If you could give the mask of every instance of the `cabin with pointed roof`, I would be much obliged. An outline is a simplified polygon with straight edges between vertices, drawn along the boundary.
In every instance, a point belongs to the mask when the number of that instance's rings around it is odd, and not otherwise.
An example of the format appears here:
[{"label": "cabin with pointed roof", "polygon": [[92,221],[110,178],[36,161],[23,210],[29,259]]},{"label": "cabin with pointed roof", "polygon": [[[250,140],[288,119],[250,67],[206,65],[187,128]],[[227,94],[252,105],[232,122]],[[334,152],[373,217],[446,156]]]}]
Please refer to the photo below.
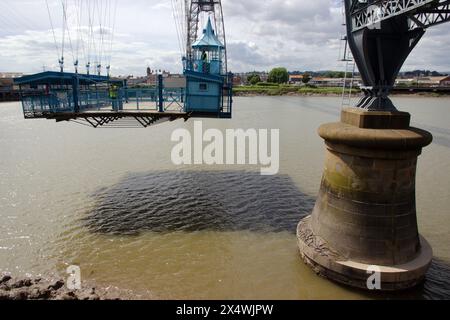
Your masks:
[{"label": "cabin with pointed roof", "polygon": [[201,37],[192,44],[193,54],[190,61],[185,61],[185,74],[187,83],[186,90],[186,99],[185,108],[186,112],[190,112],[222,116],[225,117],[231,117],[231,90],[232,84],[227,74],[223,74],[223,52],[225,48],[215,33],[210,19],[209,19]]},{"label": "cabin with pointed roof", "polygon": [[207,26],[203,31],[203,35],[196,41],[192,45],[194,57],[194,71],[200,72],[208,74],[219,75],[221,74],[222,66],[222,50],[224,50],[224,45],[220,41],[216,35],[213,29],[212,24],[210,19],[208,19]]}]

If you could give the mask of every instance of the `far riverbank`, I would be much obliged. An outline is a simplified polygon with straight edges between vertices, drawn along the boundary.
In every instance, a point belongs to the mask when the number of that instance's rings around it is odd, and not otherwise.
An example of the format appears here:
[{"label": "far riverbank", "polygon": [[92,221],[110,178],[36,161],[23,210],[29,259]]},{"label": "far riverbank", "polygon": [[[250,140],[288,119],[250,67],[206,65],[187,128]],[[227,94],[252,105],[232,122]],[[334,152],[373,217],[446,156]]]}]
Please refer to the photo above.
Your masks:
[{"label": "far riverbank", "polygon": [[[282,85],[278,86],[240,86],[232,88],[234,96],[242,96],[246,97],[259,96],[313,96],[322,97],[326,96],[331,97],[338,97],[342,96],[342,87],[301,87],[295,86]],[[428,92],[417,92],[412,90],[410,91],[403,89],[393,89],[392,95],[398,96],[437,97],[450,97],[450,91],[446,92],[436,92],[431,90]],[[357,89],[352,89],[352,95],[357,95],[361,94],[361,90]]]}]

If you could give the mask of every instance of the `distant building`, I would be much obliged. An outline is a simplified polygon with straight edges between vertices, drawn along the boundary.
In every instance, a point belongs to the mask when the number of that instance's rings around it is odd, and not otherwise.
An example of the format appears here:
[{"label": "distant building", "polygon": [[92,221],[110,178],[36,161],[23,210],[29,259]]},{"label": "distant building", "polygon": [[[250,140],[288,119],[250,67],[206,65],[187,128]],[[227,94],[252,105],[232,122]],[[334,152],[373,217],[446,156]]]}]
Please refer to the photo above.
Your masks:
[{"label": "distant building", "polygon": [[450,87],[450,76],[448,76],[444,77],[444,78],[440,80],[440,86],[446,87]]},{"label": "distant building", "polygon": [[292,74],[290,75],[289,76],[289,84],[301,84],[303,80],[303,75],[301,74]]},{"label": "distant building", "polygon": [[186,86],[186,78],[184,75],[178,74],[168,74],[170,75],[163,76],[163,83],[165,88],[185,88]]},{"label": "distant building", "polygon": [[149,67],[148,66],[146,73],[146,79],[145,84],[151,86],[157,86],[158,82],[158,74],[162,74],[164,78],[165,77],[169,77],[171,76],[170,72],[163,70],[153,70]]},{"label": "distant building", "polygon": [[431,76],[433,77],[419,77],[416,82],[418,87],[439,87],[450,86],[450,76],[443,76],[437,77]]},{"label": "distant building", "polygon": [[14,85],[14,79],[12,78],[7,78],[3,77],[1,78],[0,79],[0,89],[7,90],[12,90]]},{"label": "distant building", "polygon": [[342,78],[332,78],[318,77],[314,77],[310,80],[309,84],[314,85],[320,87],[343,87],[344,81],[344,79]]},{"label": "distant building", "polygon": [[396,85],[406,87],[404,86],[417,87],[450,87],[450,76],[420,76],[422,77],[408,78],[398,78],[396,81]]},{"label": "distant building", "polygon": [[157,74],[153,74],[153,73],[149,75],[148,74],[146,80],[146,84],[152,86],[156,86],[157,84]]},{"label": "distant building", "polygon": [[[233,77],[233,86],[241,86],[246,84],[247,82],[245,76],[244,78],[242,74],[234,74]],[[244,79],[245,77],[245,81]]]},{"label": "distant building", "polygon": [[395,83],[396,86],[405,87],[407,87],[415,85],[415,79],[413,78],[398,78]]},{"label": "distant building", "polygon": [[0,72],[0,77],[1,79],[8,78],[15,79],[13,78],[18,78],[23,76],[23,73],[13,72]]},{"label": "distant building", "polygon": [[144,85],[147,83],[147,77],[138,77],[136,78],[132,76],[131,76],[127,78],[127,85],[131,87],[135,86],[139,86]]},{"label": "distant building", "polygon": [[146,70],[146,76],[139,76],[135,77],[134,75],[124,76],[120,76],[117,78],[121,79],[126,80],[127,86],[132,87],[156,87],[158,84],[158,74],[163,76],[164,87],[169,88],[182,88],[186,87],[186,80],[183,74],[171,74],[170,72],[163,70],[153,70],[148,67]]},{"label": "distant building", "polygon": [[361,86],[362,81],[360,77],[348,78],[347,79],[341,78],[332,78],[318,77],[314,77],[310,80],[309,85],[314,85],[318,87],[343,87],[345,82],[347,88],[351,85],[355,88],[357,88]]},{"label": "distant building", "polygon": [[23,74],[21,73],[7,72],[3,72],[1,73],[0,74],[0,101],[15,101],[19,99],[19,94],[18,90],[19,90],[18,86],[14,85],[14,79],[23,76]]}]

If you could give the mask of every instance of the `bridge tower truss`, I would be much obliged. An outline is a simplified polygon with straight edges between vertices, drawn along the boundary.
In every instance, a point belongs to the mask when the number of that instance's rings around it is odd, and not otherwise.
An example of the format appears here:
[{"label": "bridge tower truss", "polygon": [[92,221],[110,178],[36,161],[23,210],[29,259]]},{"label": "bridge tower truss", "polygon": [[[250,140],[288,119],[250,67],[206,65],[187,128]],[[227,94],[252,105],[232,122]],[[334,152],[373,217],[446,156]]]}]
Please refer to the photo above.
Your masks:
[{"label": "bridge tower truss", "polygon": [[347,35],[348,43],[362,78],[364,95],[356,106],[370,110],[396,110],[388,96],[393,87],[398,74],[406,59],[425,33],[426,28],[450,21],[450,0],[344,0],[345,6]]},{"label": "bridge tower truss", "polygon": [[188,60],[192,60],[193,54],[192,44],[196,41],[199,35],[199,30],[201,31],[205,27],[200,25],[202,15],[208,15],[214,23],[214,28],[218,38],[224,46],[225,48],[222,53],[222,74],[227,74],[227,51],[224,20],[223,17],[223,12],[221,0],[185,0],[186,20],[187,31],[186,48],[186,57]]}]

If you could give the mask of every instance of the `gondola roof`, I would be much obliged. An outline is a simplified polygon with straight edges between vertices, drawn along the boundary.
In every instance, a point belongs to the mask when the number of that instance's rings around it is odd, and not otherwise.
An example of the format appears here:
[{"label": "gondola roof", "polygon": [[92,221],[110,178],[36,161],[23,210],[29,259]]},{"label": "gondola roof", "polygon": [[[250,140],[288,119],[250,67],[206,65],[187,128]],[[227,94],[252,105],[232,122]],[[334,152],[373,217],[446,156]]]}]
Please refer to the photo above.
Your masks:
[{"label": "gondola roof", "polygon": [[50,71],[45,72],[23,76],[14,80],[15,84],[20,85],[43,85],[47,84],[52,85],[72,85],[77,77],[78,79],[78,83],[81,85],[88,85],[98,83],[123,83],[123,80],[111,78],[106,76],[90,75],[73,73]]}]

